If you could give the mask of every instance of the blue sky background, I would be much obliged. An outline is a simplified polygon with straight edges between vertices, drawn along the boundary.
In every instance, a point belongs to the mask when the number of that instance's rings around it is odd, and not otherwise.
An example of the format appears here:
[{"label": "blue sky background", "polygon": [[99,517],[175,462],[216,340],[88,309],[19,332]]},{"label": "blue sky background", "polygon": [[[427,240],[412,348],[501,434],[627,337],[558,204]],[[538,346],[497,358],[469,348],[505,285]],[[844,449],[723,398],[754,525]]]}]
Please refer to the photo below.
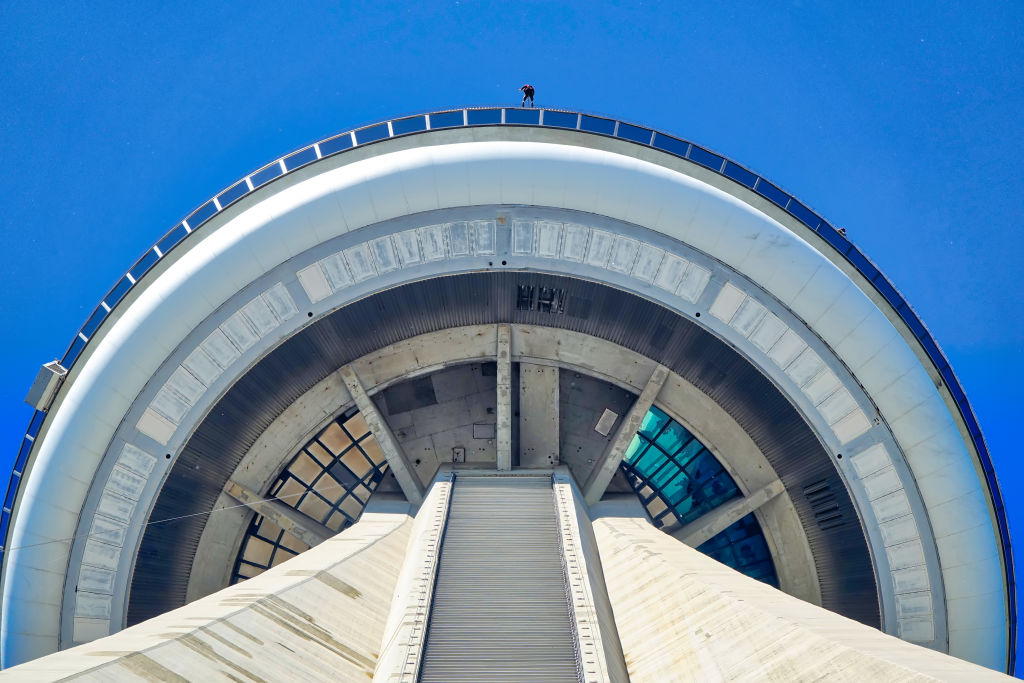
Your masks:
[{"label": "blue sky background", "polygon": [[1024,3],[646,3],[458,2],[436,3],[252,3],[231,7],[200,3],[42,3],[11,1],[0,4],[0,383],[0,473],[7,473],[32,410],[21,402],[41,363],[60,356],[89,312],[135,258],[185,214],[247,172],[293,148],[358,124],[419,110],[488,103],[518,104],[521,83],[535,84],[538,105],[596,111],[659,128],[708,146],[770,178],[839,226],[883,269],[914,306],[946,351],[973,402],[995,461],[1015,532],[1024,533],[1024,501],[1018,495],[1024,475],[1018,443],[1024,364],[1024,313],[1020,283],[1024,165]]}]

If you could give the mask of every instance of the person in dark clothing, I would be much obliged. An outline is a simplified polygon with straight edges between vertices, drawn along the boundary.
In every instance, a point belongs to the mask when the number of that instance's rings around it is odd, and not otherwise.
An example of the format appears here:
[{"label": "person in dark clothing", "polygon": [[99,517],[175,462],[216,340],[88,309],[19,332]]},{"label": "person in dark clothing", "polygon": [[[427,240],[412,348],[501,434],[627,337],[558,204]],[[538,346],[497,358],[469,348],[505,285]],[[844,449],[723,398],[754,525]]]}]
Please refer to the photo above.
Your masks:
[{"label": "person in dark clothing", "polygon": [[531,109],[534,105],[534,94],[535,90],[533,86],[529,84],[524,84],[519,90],[524,93],[522,102],[521,106],[525,108],[527,99],[529,99]]}]

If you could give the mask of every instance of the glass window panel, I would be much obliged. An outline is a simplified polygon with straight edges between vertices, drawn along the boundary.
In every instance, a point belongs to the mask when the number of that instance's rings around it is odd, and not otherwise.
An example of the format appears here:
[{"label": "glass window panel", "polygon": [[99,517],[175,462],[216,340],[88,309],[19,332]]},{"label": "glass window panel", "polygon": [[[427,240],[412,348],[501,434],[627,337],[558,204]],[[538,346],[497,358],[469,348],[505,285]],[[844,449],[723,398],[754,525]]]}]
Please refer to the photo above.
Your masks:
[{"label": "glass window panel", "polygon": [[280,542],[282,547],[292,551],[293,553],[297,554],[309,549],[309,546],[294,536],[287,532],[283,532]]},{"label": "glass window panel", "polygon": [[656,147],[662,149],[678,156],[685,157],[690,144],[684,141],[664,134],[659,132],[655,136],[653,144]]},{"label": "glass window panel", "polygon": [[137,280],[141,278],[159,259],[155,252],[150,249],[135,263],[129,271],[133,278]]},{"label": "glass window panel", "polygon": [[348,419],[344,424],[344,427],[351,437],[358,440],[369,432],[369,429],[361,413],[357,413],[357,414]]},{"label": "glass window panel", "polygon": [[666,484],[662,490],[662,494],[671,505],[675,506],[691,494],[692,487],[692,483],[683,472],[681,475],[673,479]]},{"label": "glass window panel", "polygon": [[[299,452],[281,475],[269,488],[268,496],[274,496],[335,531],[343,529],[360,515],[366,502],[387,470],[384,456],[361,416],[351,415],[337,418]],[[260,573],[261,569],[245,555],[248,542],[253,542],[251,553],[258,552],[259,566],[267,566],[267,561],[277,564],[307,549],[307,545],[262,516],[256,515],[251,523],[236,560],[233,580],[238,581]],[[376,465],[368,460],[365,450],[380,461]],[[353,439],[363,438],[357,444]]]},{"label": "glass window panel", "polygon": [[682,446],[691,441],[691,434],[682,425],[672,420],[662,431],[655,440],[656,444],[669,455],[675,454]]},{"label": "glass window panel", "polygon": [[586,131],[609,135],[613,135],[615,128],[615,121],[613,120],[585,115],[581,115],[580,129]]},{"label": "glass window panel", "polygon": [[305,514],[319,522],[324,522],[331,512],[331,506],[316,494],[306,495],[298,509]]},{"label": "glass window panel", "polygon": [[259,516],[257,524],[257,534],[262,537],[272,542],[277,543],[279,539],[282,529],[276,524],[265,517]]},{"label": "glass window panel", "polygon": [[790,199],[789,195],[762,178],[757,181],[755,191],[771,201],[784,208]]},{"label": "glass window panel", "polygon": [[165,256],[170,250],[188,234],[183,225],[179,224],[164,236],[156,245]]},{"label": "glass window panel", "polygon": [[249,192],[247,184],[243,181],[239,181],[235,185],[221,193],[218,197],[218,200],[223,207],[225,207],[231,203]]},{"label": "glass window panel", "polygon": [[334,457],[328,450],[318,443],[312,442],[306,446],[306,450],[312,455],[325,467],[334,461]]},{"label": "glass window panel", "polygon": [[425,116],[416,116],[392,121],[392,128],[394,135],[398,135],[406,133],[422,131],[426,129],[426,120]]},{"label": "glass window panel", "polygon": [[[254,187],[258,187],[275,178],[282,174],[282,171],[278,163],[273,163],[249,177]],[[191,222],[188,224],[194,228],[195,227]]]},{"label": "glass window panel", "polygon": [[[337,463],[329,469],[331,475],[345,491],[350,490],[359,483],[361,479],[357,476],[348,468],[341,463]],[[357,457],[365,462],[365,458],[356,451],[355,453],[346,453],[345,457],[353,461]]]},{"label": "glass window panel", "polygon": [[674,460],[685,468],[691,463],[694,457],[704,450],[703,444],[695,438],[692,438],[679,452],[674,455]]},{"label": "glass window panel", "polygon": [[[359,448],[352,448],[341,457],[341,461],[347,469],[351,471],[357,479],[361,479],[372,469],[373,465]],[[375,439],[371,438],[359,445],[364,448],[372,441],[374,446],[377,446]],[[340,481],[347,482],[347,479],[335,475]],[[377,450],[379,453],[379,446]]]},{"label": "glass window panel", "polygon": [[725,175],[752,189],[757,180],[757,176],[748,170],[730,161],[728,161],[724,170]]},{"label": "glass window panel", "polygon": [[577,122],[578,114],[549,110],[545,110],[544,115],[544,125],[548,126],[575,129]]},{"label": "glass window panel", "polygon": [[505,110],[505,120],[506,124],[530,124],[535,125],[539,124],[540,113],[540,109],[523,109],[511,108]]},{"label": "glass window panel", "polygon": [[358,518],[364,508],[363,503],[352,496],[347,496],[338,506],[340,510],[354,520]]},{"label": "glass window panel", "polygon": [[618,137],[645,144],[649,144],[652,137],[652,131],[647,129],[620,122],[618,130]]},{"label": "glass window panel", "polygon": [[668,416],[657,408],[652,407],[645,416],[641,424],[639,432],[641,435],[649,439],[654,439],[656,436],[669,420]]},{"label": "glass window panel", "polygon": [[341,453],[351,445],[352,441],[349,437],[336,422],[333,422],[317,437],[320,442],[336,455]]},{"label": "glass window panel", "polygon": [[467,120],[470,125],[476,125],[499,124],[501,120],[502,113],[501,109],[489,109],[475,110],[471,109],[467,111]]},{"label": "glass window panel", "polygon": [[380,465],[386,462],[386,458],[374,436],[370,436],[359,443],[359,447],[364,453],[367,458],[375,465]]},{"label": "glass window panel", "polygon": [[370,496],[372,492],[366,487],[362,485],[355,487],[351,492],[358,497],[364,505],[368,501]]},{"label": "glass window panel", "polygon": [[676,464],[669,461],[669,462],[651,477],[651,484],[657,489],[663,490],[665,485],[673,478],[680,474],[681,470]]},{"label": "glass window panel", "polygon": [[317,160],[316,151],[312,146],[288,156],[284,159],[286,167],[289,171],[293,170],[301,166]]},{"label": "glass window panel", "polygon": [[190,227],[194,229],[198,227],[206,220],[215,214],[218,211],[212,201],[205,204],[195,211],[186,219]]},{"label": "glass window panel", "polygon": [[289,472],[303,482],[307,484],[312,484],[323,471],[323,467],[305,453],[300,453],[288,468]]},{"label": "glass window panel", "polygon": [[319,143],[322,157],[345,150],[353,146],[350,133],[346,133],[333,138]]},{"label": "glass window panel", "polygon": [[389,137],[389,131],[386,123],[384,123],[355,131],[356,140],[360,144],[364,144],[380,140]]},{"label": "glass window panel", "polygon": [[658,471],[667,460],[667,456],[658,449],[653,447],[648,449],[642,457],[636,462],[635,469],[636,473],[644,478],[648,478]]},{"label": "glass window panel", "polygon": [[703,149],[694,145],[690,149],[689,158],[697,163],[716,171],[721,170],[724,159],[720,156]]},{"label": "glass window panel", "polygon": [[277,553],[275,553],[271,567],[275,567],[290,559],[296,555],[279,548]]},{"label": "glass window panel", "polygon": [[657,518],[662,512],[666,512],[668,508],[666,503],[659,497],[655,497],[648,505],[647,508],[648,514],[653,518]]},{"label": "glass window panel", "polygon": [[430,114],[430,125],[431,129],[458,126],[464,125],[464,114],[462,110]]},{"label": "glass window panel", "polygon": [[339,531],[343,529],[349,520],[344,515],[339,512],[334,512],[326,523],[326,526],[334,531]]},{"label": "glass window panel", "polygon": [[268,566],[273,552],[274,546],[271,544],[255,537],[250,537],[247,541],[243,556],[246,561],[263,566]]},{"label": "glass window panel", "polygon": [[289,477],[284,483],[275,495],[279,499],[286,504],[295,508],[298,504],[302,495],[306,492],[307,487],[297,480]]},{"label": "glass window panel", "polygon": [[338,482],[331,476],[322,476],[315,484],[312,488],[317,493],[328,501],[336,501],[344,495],[347,487]]},{"label": "glass window panel", "polygon": [[641,452],[641,448],[647,443],[638,435],[634,435],[634,436],[624,455],[624,461],[632,463]]}]

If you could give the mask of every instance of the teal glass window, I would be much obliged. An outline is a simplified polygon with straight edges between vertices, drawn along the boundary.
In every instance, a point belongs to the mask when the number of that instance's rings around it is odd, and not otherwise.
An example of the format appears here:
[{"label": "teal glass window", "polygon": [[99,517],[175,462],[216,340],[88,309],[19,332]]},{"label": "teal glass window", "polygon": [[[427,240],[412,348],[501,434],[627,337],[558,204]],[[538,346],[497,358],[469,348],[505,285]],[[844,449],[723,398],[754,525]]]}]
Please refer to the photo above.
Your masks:
[{"label": "teal glass window", "polygon": [[[652,407],[645,416],[625,455],[621,468],[656,527],[671,532],[695,520],[731,499],[742,496],[738,487],[715,456],[690,431],[656,407]],[[778,578],[762,530],[753,514],[745,517],[700,546],[698,550],[747,575],[778,587]]]},{"label": "teal glass window", "polygon": [[701,552],[751,577],[777,587],[779,583],[772,559],[763,534],[754,515],[749,514],[697,548]]}]

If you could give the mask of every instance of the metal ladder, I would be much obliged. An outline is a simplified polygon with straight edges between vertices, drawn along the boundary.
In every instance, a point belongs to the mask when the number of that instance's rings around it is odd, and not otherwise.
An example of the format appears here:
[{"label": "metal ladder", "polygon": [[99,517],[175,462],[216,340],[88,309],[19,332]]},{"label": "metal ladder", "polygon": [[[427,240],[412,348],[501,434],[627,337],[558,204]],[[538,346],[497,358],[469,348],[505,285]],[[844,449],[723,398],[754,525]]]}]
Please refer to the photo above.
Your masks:
[{"label": "metal ladder", "polygon": [[570,606],[568,602],[558,523],[550,476],[509,475],[505,476],[460,476],[453,486],[449,514],[443,539],[419,677],[425,683],[542,681],[548,683],[581,680]]}]

